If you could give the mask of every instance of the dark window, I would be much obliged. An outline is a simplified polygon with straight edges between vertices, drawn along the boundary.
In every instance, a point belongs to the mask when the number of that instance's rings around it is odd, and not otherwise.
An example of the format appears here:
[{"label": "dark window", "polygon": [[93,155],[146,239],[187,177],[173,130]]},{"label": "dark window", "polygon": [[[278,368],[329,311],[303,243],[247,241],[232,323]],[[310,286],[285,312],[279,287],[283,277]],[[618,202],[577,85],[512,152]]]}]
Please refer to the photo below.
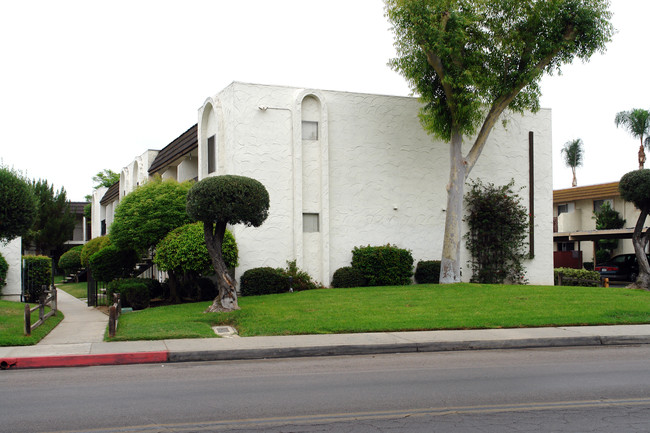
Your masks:
[{"label": "dark window", "polygon": [[208,173],[212,173],[216,171],[216,156],[215,139],[214,135],[207,138],[208,168]]}]

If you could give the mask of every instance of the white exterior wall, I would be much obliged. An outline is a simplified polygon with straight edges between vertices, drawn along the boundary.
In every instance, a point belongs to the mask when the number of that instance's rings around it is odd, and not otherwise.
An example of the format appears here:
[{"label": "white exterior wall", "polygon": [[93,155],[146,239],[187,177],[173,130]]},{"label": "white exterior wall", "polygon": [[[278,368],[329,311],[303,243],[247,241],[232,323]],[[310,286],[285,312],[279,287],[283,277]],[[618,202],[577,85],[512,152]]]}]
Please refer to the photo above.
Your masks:
[{"label": "white exterior wall", "polygon": [[[262,266],[283,267],[287,260],[295,260],[316,279],[328,286],[335,269],[350,265],[352,249],[356,246],[392,244],[412,251],[415,260],[440,260],[444,230],[444,215],[449,168],[449,146],[426,135],[417,117],[420,104],[413,98],[326,91],[234,83],[216,96],[208,99],[199,112],[199,179],[214,174],[235,174],[253,177],[266,185],[271,201],[269,217],[260,228],[232,227],[241,252],[237,276],[249,268]],[[536,115],[510,115],[507,131],[498,123],[470,177],[501,185],[515,178],[515,187],[528,186],[528,132],[534,131],[535,140],[535,259],[526,263],[528,280],[534,284],[552,284],[552,231],[551,110],[542,110]],[[302,143],[301,120],[319,119],[319,138],[316,143]],[[320,233],[303,233],[302,212],[319,212]],[[216,136],[217,160],[215,173],[208,173],[206,141],[209,135]],[[467,268],[468,252],[462,249],[463,281],[468,281],[471,275]],[[528,204],[528,188],[521,191],[523,203]]]},{"label": "white exterior wall", "polygon": [[[594,199],[583,199],[571,202],[563,203],[556,203],[554,206],[554,215],[557,215],[557,206],[560,204],[569,204],[569,212],[563,213],[558,216],[558,232],[572,232],[596,230],[596,222],[594,218],[593,207]],[[607,199],[611,200],[613,210],[617,211],[626,222],[624,227],[633,229],[641,212],[632,203],[626,202],[619,196],[615,197],[601,198],[597,200]],[[594,243],[590,241],[584,241],[579,243],[576,241],[575,249],[582,251],[583,262],[594,262]],[[620,239],[617,248],[613,251],[612,255],[628,253],[634,253],[634,247],[631,239]]]},{"label": "white exterior wall", "polygon": [[176,181],[182,182],[196,178],[198,175],[198,161],[197,156],[190,153],[190,155],[185,157],[179,164],[177,167],[177,174]]},{"label": "white exterior wall", "polygon": [[91,234],[92,238],[100,237],[101,233],[101,222],[105,217],[105,208],[99,202],[109,188],[103,187],[99,187],[93,191],[92,195],[91,210]]},{"label": "white exterior wall", "polygon": [[20,237],[10,242],[5,245],[0,242],[0,252],[9,265],[7,275],[7,284],[0,289],[2,293],[2,299],[12,301],[20,301],[21,287],[21,249],[22,241]]}]

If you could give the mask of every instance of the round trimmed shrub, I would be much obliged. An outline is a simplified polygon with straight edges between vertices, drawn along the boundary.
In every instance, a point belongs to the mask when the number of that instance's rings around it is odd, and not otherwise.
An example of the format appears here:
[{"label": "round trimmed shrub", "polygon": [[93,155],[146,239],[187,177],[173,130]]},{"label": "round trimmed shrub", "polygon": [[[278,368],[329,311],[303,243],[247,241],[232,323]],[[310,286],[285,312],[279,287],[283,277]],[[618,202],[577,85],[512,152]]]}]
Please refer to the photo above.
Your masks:
[{"label": "round trimmed shrub", "polygon": [[71,274],[82,268],[81,259],[81,253],[83,246],[73,248],[61,255],[58,262],[58,268],[63,269],[66,274]]},{"label": "round trimmed shrub", "polygon": [[366,280],[361,272],[357,269],[350,266],[342,267],[336,270],[333,275],[332,282],[332,287],[337,288],[342,288],[361,287],[366,286]]},{"label": "round trimmed shrub", "polygon": [[109,245],[91,256],[89,260],[90,267],[94,279],[98,281],[109,282],[116,279],[130,276],[138,260],[138,256],[134,249],[122,250],[113,245]]},{"label": "round trimmed shrub", "polygon": [[277,269],[269,267],[261,267],[247,270],[240,278],[240,288],[242,296],[262,295],[289,292],[289,280],[284,274],[282,269]]},{"label": "round trimmed shrub", "polygon": [[388,244],[384,246],[377,246],[355,247],[352,252],[352,267],[358,269],[367,281],[368,286],[406,285],[410,284],[413,273],[413,258],[410,250],[402,249]]},{"label": "round trimmed shrub", "polygon": [[150,294],[149,289],[146,284],[138,282],[139,283],[130,283],[122,284],[122,293],[124,293],[127,301],[131,306],[135,310],[140,310],[145,309],[149,307],[151,298]]},{"label": "round trimmed shrub", "polygon": [[89,267],[89,260],[91,256],[110,244],[110,240],[108,236],[101,236],[90,240],[83,246],[80,257],[81,262],[84,267]]},{"label": "round trimmed shrub", "polygon": [[439,284],[439,279],[440,273],[441,261],[428,260],[426,261],[419,261],[417,264],[414,277],[417,284]]}]

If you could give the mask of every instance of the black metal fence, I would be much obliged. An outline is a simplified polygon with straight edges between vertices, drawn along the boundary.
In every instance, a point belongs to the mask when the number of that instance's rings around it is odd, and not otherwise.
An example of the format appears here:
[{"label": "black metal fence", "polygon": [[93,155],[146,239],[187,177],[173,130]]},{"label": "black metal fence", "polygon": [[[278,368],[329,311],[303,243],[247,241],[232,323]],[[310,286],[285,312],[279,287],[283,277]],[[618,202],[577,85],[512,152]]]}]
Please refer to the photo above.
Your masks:
[{"label": "black metal fence", "polygon": [[108,305],[106,293],[107,284],[101,281],[97,281],[93,278],[92,273],[89,268],[87,271],[87,305],[91,307],[96,307],[102,305]]}]

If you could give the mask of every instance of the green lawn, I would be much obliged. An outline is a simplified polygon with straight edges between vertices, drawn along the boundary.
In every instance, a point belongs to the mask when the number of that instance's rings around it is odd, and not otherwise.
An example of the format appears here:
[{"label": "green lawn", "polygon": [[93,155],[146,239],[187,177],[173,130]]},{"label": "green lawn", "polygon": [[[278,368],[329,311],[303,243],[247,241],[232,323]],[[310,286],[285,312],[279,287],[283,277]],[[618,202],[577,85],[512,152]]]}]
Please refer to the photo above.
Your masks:
[{"label": "green lawn", "polygon": [[55,283],[57,288],[64,291],[73,296],[80,299],[87,299],[87,282],[73,283],[69,283],[65,284],[61,283]]},{"label": "green lawn", "polygon": [[[63,318],[63,314],[59,311],[56,316],[48,318],[45,323],[32,332],[31,337],[24,336],[24,303],[5,301],[0,301],[0,346],[15,346],[32,345],[37,343],[51,331]],[[38,311],[31,313],[31,324],[38,322]],[[47,313],[50,308],[46,308]],[[31,307],[35,306],[30,304]]]},{"label": "green lawn", "polygon": [[87,282],[73,283],[62,284],[63,276],[55,276],[54,281],[57,288],[62,290],[75,297],[81,299],[87,299]]},{"label": "green lawn", "polygon": [[242,336],[369,332],[421,330],[583,325],[650,323],[650,292],[620,288],[601,288],[533,286],[481,285],[460,283],[451,285],[421,285],[343,289],[328,289],[273,295],[239,298],[241,310],[225,314],[203,314],[209,302],[155,308],[123,315],[120,319],[115,340],[215,337],[210,325],[228,324],[236,327]]}]

